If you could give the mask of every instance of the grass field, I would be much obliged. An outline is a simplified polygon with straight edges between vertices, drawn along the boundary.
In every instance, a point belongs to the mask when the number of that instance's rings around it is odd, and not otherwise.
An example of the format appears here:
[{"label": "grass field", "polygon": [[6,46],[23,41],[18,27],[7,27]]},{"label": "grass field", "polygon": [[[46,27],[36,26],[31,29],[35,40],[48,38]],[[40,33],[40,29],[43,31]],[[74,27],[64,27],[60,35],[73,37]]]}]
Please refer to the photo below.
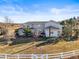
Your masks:
[{"label": "grass field", "polygon": [[64,41],[61,41],[56,44],[50,43],[52,44],[47,44],[42,46],[36,47],[35,45],[39,42],[36,42],[24,43],[11,46],[4,45],[0,45],[0,53],[1,53],[5,54],[4,53],[8,54],[6,53],[13,54],[21,53],[25,54],[28,53],[26,54],[36,53],[34,54],[39,54],[44,53],[42,54],[48,53],[48,54],[52,53],[56,53],[69,51],[79,49],[79,40],[75,41],[68,42]]}]

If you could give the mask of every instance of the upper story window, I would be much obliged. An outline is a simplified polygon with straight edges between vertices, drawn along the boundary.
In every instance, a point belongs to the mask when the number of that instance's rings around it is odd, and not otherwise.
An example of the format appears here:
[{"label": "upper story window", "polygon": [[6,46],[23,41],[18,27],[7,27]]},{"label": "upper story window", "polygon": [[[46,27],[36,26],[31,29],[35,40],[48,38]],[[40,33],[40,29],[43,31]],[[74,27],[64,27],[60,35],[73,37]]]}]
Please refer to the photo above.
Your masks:
[{"label": "upper story window", "polygon": [[58,37],[60,35],[60,31],[58,31]]}]

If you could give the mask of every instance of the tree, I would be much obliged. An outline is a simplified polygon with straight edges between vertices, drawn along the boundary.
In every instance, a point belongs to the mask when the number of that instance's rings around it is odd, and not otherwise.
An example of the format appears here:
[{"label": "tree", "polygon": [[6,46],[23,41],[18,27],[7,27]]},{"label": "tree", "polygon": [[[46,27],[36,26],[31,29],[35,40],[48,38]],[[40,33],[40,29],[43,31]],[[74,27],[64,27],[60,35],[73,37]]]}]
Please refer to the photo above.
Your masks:
[{"label": "tree", "polygon": [[[71,18],[67,20],[61,22],[60,24],[62,24],[64,26],[63,31],[63,35],[67,38],[68,36],[68,38],[72,38],[74,33],[73,32],[75,28],[76,18],[74,17],[72,18]],[[73,39],[69,39],[71,40]],[[77,33],[77,32],[76,31],[76,33]]]},{"label": "tree", "polygon": [[32,33],[30,29],[29,28],[25,28],[24,31],[27,37],[32,36]]}]

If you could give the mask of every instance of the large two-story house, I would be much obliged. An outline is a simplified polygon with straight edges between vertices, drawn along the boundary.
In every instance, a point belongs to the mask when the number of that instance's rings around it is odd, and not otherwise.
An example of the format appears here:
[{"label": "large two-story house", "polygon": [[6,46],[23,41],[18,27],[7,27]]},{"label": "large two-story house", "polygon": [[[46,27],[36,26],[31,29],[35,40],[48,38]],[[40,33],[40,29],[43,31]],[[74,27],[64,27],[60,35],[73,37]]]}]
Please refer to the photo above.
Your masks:
[{"label": "large two-story house", "polygon": [[27,27],[31,29],[32,33],[37,36],[38,36],[42,33],[45,33],[45,36],[48,37],[57,37],[61,36],[62,32],[62,25],[61,25],[57,22],[52,20],[50,21],[40,21],[36,22],[38,21],[24,23],[24,27],[27,28]]}]

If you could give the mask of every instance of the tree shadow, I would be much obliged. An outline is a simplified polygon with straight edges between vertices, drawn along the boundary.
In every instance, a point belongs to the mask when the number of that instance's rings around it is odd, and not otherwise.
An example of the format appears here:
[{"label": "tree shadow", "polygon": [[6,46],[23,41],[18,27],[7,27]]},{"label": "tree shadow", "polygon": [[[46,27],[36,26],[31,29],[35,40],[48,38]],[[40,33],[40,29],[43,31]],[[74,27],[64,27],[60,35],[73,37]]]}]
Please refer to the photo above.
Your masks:
[{"label": "tree shadow", "polygon": [[[36,46],[36,47],[39,47],[39,46],[44,46],[44,45],[53,44],[53,45],[56,44],[57,42],[59,42],[60,39],[57,38],[49,37],[49,38],[45,38],[46,39],[40,40],[42,42],[38,43]],[[38,41],[39,41],[39,40]]]},{"label": "tree shadow", "polygon": [[21,44],[24,43],[28,43],[33,42],[32,38],[22,37],[18,37],[14,39],[12,39],[12,44],[11,45]]}]

